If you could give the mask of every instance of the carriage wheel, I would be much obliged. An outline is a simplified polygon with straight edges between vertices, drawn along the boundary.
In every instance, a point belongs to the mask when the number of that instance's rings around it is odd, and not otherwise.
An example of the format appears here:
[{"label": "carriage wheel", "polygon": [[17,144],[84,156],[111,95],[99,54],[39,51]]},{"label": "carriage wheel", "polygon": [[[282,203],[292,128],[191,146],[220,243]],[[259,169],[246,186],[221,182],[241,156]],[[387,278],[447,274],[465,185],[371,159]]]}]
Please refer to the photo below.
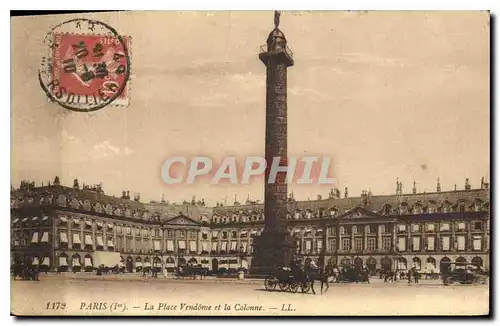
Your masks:
[{"label": "carriage wheel", "polygon": [[269,277],[266,277],[264,282],[265,288],[266,290],[271,291],[275,290],[276,284],[276,282],[272,279],[274,278],[267,276]]},{"label": "carriage wheel", "polygon": [[279,287],[281,291],[287,291],[289,287],[289,284],[286,282],[279,282]]},{"label": "carriage wheel", "polygon": [[297,293],[299,286],[299,284],[297,282],[293,281],[289,284],[288,289],[289,291],[293,293]]},{"label": "carriage wheel", "polygon": [[305,281],[301,283],[301,291],[302,293],[306,293],[311,289],[311,285],[310,282]]}]

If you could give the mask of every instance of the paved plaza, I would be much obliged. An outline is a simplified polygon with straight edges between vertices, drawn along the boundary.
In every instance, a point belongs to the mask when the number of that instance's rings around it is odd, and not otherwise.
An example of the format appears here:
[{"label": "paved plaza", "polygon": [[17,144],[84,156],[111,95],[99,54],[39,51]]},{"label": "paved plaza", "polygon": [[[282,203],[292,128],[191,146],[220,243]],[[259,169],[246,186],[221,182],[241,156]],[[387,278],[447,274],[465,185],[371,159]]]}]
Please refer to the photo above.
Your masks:
[{"label": "paved plaza", "polygon": [[28,281],[12,281],[12,309],[13,314],[56,315],[224,315],[234,314],[255,316],[262,315],[411,315],[416,314],[439,315],[479,315],[488,313],[489,301],[489,285],[462,285],[444,286],[438,281],[422,281],[419,285],[400,281],[393,283],[386,283],[378,279],[373,279],[370,284],[331,284],[330,289],[324,295],[265,291],[262,280],[207,279],[201,280],[180,280],[160,278],[156,279],[144,278],[139,275],[114,275],[104,276],[72,274],[62,275],[40,275],[40,282]]}]

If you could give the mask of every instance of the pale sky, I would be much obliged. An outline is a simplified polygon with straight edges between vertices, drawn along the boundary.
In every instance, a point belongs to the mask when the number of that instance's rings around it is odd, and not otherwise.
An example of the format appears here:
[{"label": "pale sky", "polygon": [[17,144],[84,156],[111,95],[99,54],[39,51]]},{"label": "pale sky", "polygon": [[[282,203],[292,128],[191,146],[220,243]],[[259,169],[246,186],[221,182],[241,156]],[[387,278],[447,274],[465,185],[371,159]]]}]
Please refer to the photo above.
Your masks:
[{"label": "pale sky", "polygon": [[[209,156],[220,162],[224,156],[236,156],[243,161],[246,156],[264,155],[265,101],[265,68],[258,58],[259,49],[273,27],[273,12],[166,12],[112,13],[12,18],[12,183],[18,185],[21,180],[52,181],[57,174],[63,184],[71,186],[74,177],[88,184],[102,183],[106,193],[120,196],[123,189],[141,193],[142,201],[159,200],[163,193],[170,202],[204,198],[211,206],[227,197],[228,205],[236,195],[242,203],[249,193],[251,199],[263,200],[263,184],[210,186],[206,180],[196,185],[166,186],[160,178],[162,162],[170,156]],[[281,27],[294,54],[295,66],[288,69],[288,155],[308,155],[329,156],[333,160],[330,175],[334,177],[341,192],[348,186],[350,196],[358,196],[364,188],[376,194],[393,194],[397,176],[402,180],[405,192],[411,192],[413,179],[419,190],[434,191],[439,176],[444,190],[463,189],[465,177],[469,177],[473,187],[478,187],[481,176],[487,176],[490,167],[489,88],[490,79],[489,13],[471,12],[426,13],[422,12],[285,12],[281,16]],[[74,17],[91,17],[113,26],[120,34],[132,36],[131,102],[129,107],[107,107],[92,113],[71,112],[46,100],[37,80],[37,70],[44,52],[43,39],[52,26]],[[318,193],[327,198],[329,186],[294,185],[289,188],[299,200],[315,199]]]}]

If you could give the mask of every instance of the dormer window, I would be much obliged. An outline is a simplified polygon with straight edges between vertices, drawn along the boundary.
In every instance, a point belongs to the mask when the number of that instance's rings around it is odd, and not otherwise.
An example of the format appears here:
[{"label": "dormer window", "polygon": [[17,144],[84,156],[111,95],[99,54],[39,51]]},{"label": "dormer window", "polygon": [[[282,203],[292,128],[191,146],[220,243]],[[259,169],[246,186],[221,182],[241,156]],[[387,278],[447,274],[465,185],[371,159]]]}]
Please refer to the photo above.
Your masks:
[{"label": "dormer window", "polygon": [[450,226],[449,223],[441,223],[440,227],[440,231],[448,231],[450,230]]},{"label": "dormer window", "polygon": [[357,234],[358,233],[358,229],[357,226],[353,226],[352,228],[352,232],[353,234]]},{"label": "dormer window", "polygon": [[340,234],[342,235],[346,234],[345,229],[342,225],[339,230]]}]

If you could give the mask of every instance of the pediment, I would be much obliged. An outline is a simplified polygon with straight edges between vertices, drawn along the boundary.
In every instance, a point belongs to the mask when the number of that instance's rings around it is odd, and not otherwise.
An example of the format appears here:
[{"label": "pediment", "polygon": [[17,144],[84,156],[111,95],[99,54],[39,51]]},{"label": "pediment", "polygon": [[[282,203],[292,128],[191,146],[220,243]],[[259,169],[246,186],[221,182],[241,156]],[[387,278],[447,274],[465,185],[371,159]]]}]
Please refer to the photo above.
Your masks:
[{"label": "pediment", "polygon": [[201,224],[200,223],[188,217],[183,215],[181,215],[173,217],[166,221],[166,224],[173,225],[193,226],[198,226]]},{"label": "pediment", "polygon": [[339,219],[346,220],[367,219],[379,218],[382,217],[378,214],[360,207],[357,207],[339,216]]}]

